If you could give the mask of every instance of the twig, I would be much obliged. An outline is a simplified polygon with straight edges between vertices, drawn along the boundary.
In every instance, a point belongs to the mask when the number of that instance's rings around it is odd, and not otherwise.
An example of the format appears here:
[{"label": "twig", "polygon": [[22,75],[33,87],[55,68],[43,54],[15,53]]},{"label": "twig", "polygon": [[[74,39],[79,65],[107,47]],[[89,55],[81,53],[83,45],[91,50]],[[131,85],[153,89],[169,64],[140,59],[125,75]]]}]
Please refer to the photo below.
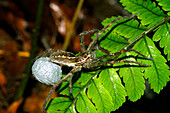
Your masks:
[{"label": "twig", "polygon": [[66,36],[65,43],[64,41],[63,48],[61,49],[66,50],[67,48],[72,34],[73,29],[75,25],[75,23],[77,19],[79,13],[81,9],[82,5],[84,1],[85,0],[80,0],[77,7],[74,15],[72,20],[70,28]]},{"label": "twig", "polygon": [[32,40],[31,47],[30,56],[28,60],[26,65],[25,72],[26,72],[24,78],[22,80],[16,96],[15,99],[16,100],[17,100],[22,97],[23,97],[24,92],[26,88],[29,78],[30,74],[30,69],[32,64],[31,63],[32,60],[35,56],[36,49],[37,43],[37,38],[39,34],[40,25],[41,21],[42,12],[43,8],[44,0],[39,0],[38,8],[37,11],[37,15],[35,23],[35,28],[33,29]]}]

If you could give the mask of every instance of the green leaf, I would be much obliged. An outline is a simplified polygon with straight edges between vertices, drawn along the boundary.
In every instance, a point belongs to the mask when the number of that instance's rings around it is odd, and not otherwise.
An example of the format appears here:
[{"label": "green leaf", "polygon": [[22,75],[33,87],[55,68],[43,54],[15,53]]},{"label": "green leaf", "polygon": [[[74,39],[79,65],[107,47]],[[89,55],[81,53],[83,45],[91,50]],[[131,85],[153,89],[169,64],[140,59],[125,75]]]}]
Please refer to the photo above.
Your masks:
[{"label": "green leaf", "polygon": [[[112,18],[107,18],[100,23],[104,26],[102,27],[104,27],[108,26],[112,21],[118,18],[121,18],[121,16],[116,17],[114,16],[110,17]],[[112,25],[108,28],[106,29],[109,31],[114,27],[115,27],[121,23],[123,23],[127,21],[128,20],[130,19],[126,18],[125,19],[117,20],[116,22],[112,23]]]},{"label": "green leaf", "polygon": [[159,41],[160,39],[160,44],[159,42],[160,47],[162,47],[163,48],[164,46],[164,52],[165,56],[167,53],[167,59],[170,60],[170,24],[169,23],[165,23],[167,24],[162,25],[156,32],[153,37],[153,41]]},{"label": "green leaf", "polygon": [[[102,34],[101,35],[99,39],[100,45],[102,47],[105,49],[106,49],[112,52],[113,53],[120,51],[120,49],[127,44],[128,44],[128,41],[119,35],[115,32],[114,32],[113,28],[120,24],[121,23],[122,23],[128,20],[129,19],[121,19],[123,20],[119,20],[114,23]],[[108,18],[103,21],[102,24],[104,27],[108,26],[113,20],[117,18],[118,17],[110,17],[112,18]],[[93,34],[95,35],[90,38],[94,39],[97,35],[98,34]]]},{"label": "green leaf", "polygon": [[94,106],[85,93],[85,91],[83,91],[79,96],[77,101],[76,104],[76,108],[78,112],[83,113],[97,113],[95,106]]},{"label": "green leaf", "polygon": [[[85,85],[86,85],[96,72],[85,72],[87,73],[82,72],[81,75],[81,76],[78,74],[74,74],[72,77],[72,91],[73,97],[76,97],[80,90],[84,89]],[[64,81],[61,85],[57,91],[59,93],[63,95],[67,95],[67,96],[71,95],[69,93],[69,81],[68,79]],[[76,80],[78,81],[75,81]]]},{"label": "green leaf", "polygon": [[[73,107],[73,110],[70,112],[74,112],[75,110],[75,108],[73,102],[75,102],[77,99],[76,105],[76,109],[80,112],[96,112],[96,108],[95,107],[91,102],[85,93],[85,92],[87,85],[91,82],[89,82],[93,76],[94,74],[95,76],[96,72],[88,72],[86,73],[82,72],[82,74],[80,78],[75,82],[73,82],[72,88],[73,100],[70,100],[71,102],[69,106],[69,104],[65,106],[64,107],[63,105],[61,110],[56,108],[49,108],[49,110],[53,109],[54,111],[56,110],[58,112],[64,112],[62,111],[66,112],[70,111],[70,106],[74,106]],[[68,95],[69,97],[69,92],[68,81],[64,82],[63,82],[61,86],[58,90],[59,93],[64,95]],[[60,98],[62,97],[56,97],[54,101],[53,99],[51,104],[50,105],[50,107],[51,107],[57,103],[59,103],[63,101],[65,101],[65,99],[61,100]],[[66,98],[66,104],[69,99],[70,98]],[[75,74],[73,78],[77,76]]]},{"label": "green leaf", "polygon": [[[75,83],[71,83],[73,84],[72,87],[72,93],[73,97],[75,97],[79,94],[80,90],[82,90],[83,89],[85,85],[82,85],[76,82]],[[69,91],[69,82],[66,83],[66,82],[62,84],[60,88],[57,92],[61,93],[59,94],[70,96]]]},{"label": "green leaf", "polygon": [[161,53],[155,46],[153,42],[150,38],[146,37],[141,40],[135,45],[134,49],[151,58],[154,59],[153,61],[149,60],[138,60],[139,62],[143,62],[142,63],[151,65],[151,67],[145,68],[144,74],[145,78],[148,78],[150,85],[151,83],[151,87],[155,92],[159,93],[162,88],[166,86],[166,85],[169,80],[170,73],[169,68],[166,63],[167,62],[165,58],[161,55]]},{"label": "green leaf", "polygon": [[113,32],[111,33],[105,38],[106,39],[100,42],[100,46],[103,47],[103,48],[108,50],[112,52],[113,53],[120,51],[127,43],[128,45],[128,41],[127,41],[122,37],[118,35]]},{"label": "green leaf", "polygon": [[141,22],[143,25],[147,25],[153,23],[154,23],[153,25],[163,19],[164,19],[164,16],[166,16],[163,12],[158,6],[157,8],[155,2],[151,2],[150,0],[142,1],[144,0],[120,0],[120,1],[127,11],[128,10],[130,12],[134,13],[133,14],[138,12],[138,18],[142,20]]},{"label": "green leaf", "polygon": [[[139,26],[139,22],[137,20],[129,19],[122,19],[124,20],[120,20],[116,22],[107,29],[112,30],[114,30],[111,32],[115,32],[122,36],[124,36],[124,37],[133,39],[145,30],[148,28],[142,25]],[[102,23],[103,26],[105,27],[111,23],[109,22],[111,22],[115,19],[117,18],[114,17],[109,18],[105,19]],[[114,27],[114,29],[110,29],[112,28]]]},{"label": "green leaf", "polygon": [[[100,41],[100,46],[108,50],[112,52],[110,53],[114,53],[119,51],[129,43],[127,42],[133,40],[135,38],[140,34],[146,29],[147,29],[146,27],[141,25],[139,27],[139,22],[135,20],[131,19],[122,19],[124,20],[119,20],[111,25],[107,30],[105,33],[101,34]],[[111,22],[115,19],[117,19],[114,17],[109,18],[105,19],[102,23],[105,27],[111,23],[109,22]],[[127,41],[126,39],[121,36],[123,36],[127,38],[131,38]],[[96,34],[92,37],[93,40],[96,35]]]},{"label": "green leaf", "polygon": [[90,85],[88,89],[87,94],[89,97],[90,98],[91,98],[93,103],[95,103],[95,105],[99,113],[109,113],[111,110],[112,112],[112,110],[114,106],[112,102],[112,98],[109,93],[101,83],[101,81],[95,78],[96,79],[93,79],[91,84]]},{"label": "green leaf", "polygon": [[74,111],[72,107],[71,107],[73,103],[72,102],[69,98],[61,97],[57,97],[55,98],[51,101],[49,106],[47,110],[47,113],[72,113]]},{"label": "green leaf", "polygon": [[132,20],[134,19],[130,20],[121,24],[114,29],[114,31],[115,31],[122,36],[127,37],[125,38],[129,38],[128,42],[132,41],[134,39],[139,35],[145,30],[148,29],[146,27],[140,24],[139,23],[137,20]]},{"label": "green leaf", "polygon": [[114,105],[113,111],[119,108],[126,100],[126,92],[124,87],[121,82],[121,80],[116,71],[118,70],[112,68],[111,69],[107,69],[103,70],[102,71],[100,74],[98,79],[100,79],[100,80],[103,84],[103,85],[110,94],[112,98],[112,103],[113,101]]},{"label": "green leaf", "polygon": [[[155,0],[159,2],[158,5],[162,6],[162,9],[165,11],[170,11],[170,1],[168,0]],[[170,14],[170,13],[167,15],[169,15],[170,16],[169,14]]]},{"label": "green leaf", "polygon": [[125,82],[125,87],[127,91],[127,93],[129,100],[134,101],[136,101],[141,98],[141,97],[144,93],[145,85],[145,81],[143,77],[143,75],[140,71],[140,68],[138,67],[130,67],[128,68],[121,68],[120,70],[120,74],[123,78],[124,84]]}]

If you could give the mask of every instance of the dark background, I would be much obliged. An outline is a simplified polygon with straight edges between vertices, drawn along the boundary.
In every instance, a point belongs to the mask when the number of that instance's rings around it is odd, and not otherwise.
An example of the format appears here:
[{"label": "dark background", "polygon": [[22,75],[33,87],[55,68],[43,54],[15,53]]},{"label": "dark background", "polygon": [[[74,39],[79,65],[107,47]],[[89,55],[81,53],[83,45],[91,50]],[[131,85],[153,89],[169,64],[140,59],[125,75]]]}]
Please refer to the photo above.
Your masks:
[{"label": "dark background", "polygon": [[[27,113],[37,113],[42,112],[42,106],[45,99],[48,94],[50,87],[42,84],[38,82],[31,76],[22,99],[15,100],[16,95],[18,95],[17,89],[18,89],[25,74],[25,66],[27,62],[29,56],[29,52],[31,48],[31,43],[33,30],[37,13],[38,0],[0,0],[0,112],[8,113],[6,112],[14,113],[18,112]],[[62,49],[65,38],[68,31],[75,11],[79,0],[45,0],[42,19],[38,39],[37,51],[36,52],[37,54],[42,52],[46,49],[51,48],[58,49]],[[118,0],[85,0],[82,8],[79,15],[74,29],[67,50],[72,52],[77,53],[81,51],[80,45],[79,34],[83,31],[94,29],[102,29],[101,21],[112,16],[119,16],[117,15],[125,16],[131,14],[126,11],[123,8],[119,3]],[[146,80],[146,88],[145,93],[139,101],[135,102],[130,102],[127,97],[127,101],[119,109],[114,112],[118,113],[148,113],[159,112],[164,113],[169,111],[170,87],[169,83],[159,94],[154,93],[150,88],[150,87]],[[92,35],[88,35],[85,42],[87,47],[91,40],[90,37]],[[57,6],[59,10],[55,12],[50,6],[53,5]],[[57,95],[53,92],[52,97],[54,97]],[[163,53],[162,49],[160,48],[161,52]]]}]

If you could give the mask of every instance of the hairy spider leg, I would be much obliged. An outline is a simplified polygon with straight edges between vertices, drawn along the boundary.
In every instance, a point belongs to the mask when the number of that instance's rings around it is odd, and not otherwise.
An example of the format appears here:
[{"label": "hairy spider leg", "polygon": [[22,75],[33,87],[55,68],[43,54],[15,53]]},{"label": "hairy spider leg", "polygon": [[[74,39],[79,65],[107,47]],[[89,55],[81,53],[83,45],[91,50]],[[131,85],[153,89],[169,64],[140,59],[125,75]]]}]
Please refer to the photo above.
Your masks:
[{"label": "hairy spider leg", "polygon": [[134,61],[128,60],[122,60],[118,61],[111,61],[107,63],[112,65],[116,63],[132,63],[137,64],[141,66],[150,67],[150,65],[145,64]]},{"label": "hairy spider leg", "polygon": [[[122,60],[118,61],[117,59],[121,54],[129,51],[133,51],[147,59],[152,60],[154,60],[150,58],[145,56],[145,55],[142,54],[135,50],[131,49],[129,50],[122,50],[116,53],[113,53],[102,56],[98,58],[93,59],[93,62],[89,62],[85,63],[83,67],[88,68],[92,68],[104,65],[107,65],[108,62],[108,64],[121,63],[133,63],[138,64],[142,66],[150,67],[150,65],[143,64],[135,61],[126,60]],[[103,60],[102,59],[107,59],[107,61],[102,62],[98,62]]]},{"label": "hairy spider leg", "polygon": [[139,55],[140,55],[145,58],[153,61],[154,59],[148,57],[135,50],[134,49],[130,49],[130,50],[135,52]]},{"label": "hairy spider leg", "polygon": [[145,58],[149,60],[152,60],[153,62],[153,59],[146,56],[142,54],[136,50],[132,49],[137,42],[143,38],[141,37],[136,40],[136,39],[133,40],[129,43],[124,46],[126,47],[124,47],[118,52],[112,54],[113,56],[117,56],[113,59],[114,61],[123,53],[132,51],[138,54],[139,55],[140,55]]},{"label": "hairy spider leg", "polygon": [[69,76],[69,93],[71,97],[73,97],[72,92],[72,76]]},{"label": "hairy spider leg", "polygon": [[[143,33],[133,40],[120,51],[116,53],[113,54],[113,56],[118,55],[112,60],[115,61],[122,53],[130,51],[133,51],[145,58],[153,61],[154,59],[148,57],[133,49],[132,49],[135,44],[140,40],[144,37],[142,36],[145,36],[145,33],[149,32],[151,30],[149,29],[143,32]],[[154,28],[154,27],[155,26],[151,27]],[[138,13],[134,14],[135,15]],[[104,55],[103,58],[104,60]],[[148,66],[150,66],[149,64]],[[133,18],[133,15],[132,16]],[[101,58],[102,60],[102,57]]]},{"label": "hairy spider leg", "polygon": [[82,68],[82,66],[74,66],[76,67],[72,67],[74,68],[64,77],[51,87],[50,91],[43,105],[43,113],[45,113],[46,107],[46,105],[51,95],[51,94],[56,87],[57,87],[64,81],[68,78],[70,78],[70,76],[73,76],[71,75],[81,70]]},{"label": "hairy spider leg", "polygon": [[132,51],[140,55],[146,59],[150,60],[154,60],[153,59],[148,57],[133,49],[128,49],[130,50],[122,50],[118,52],[105,55],[101,56],[102,57],[96,58],[92,61],[96,63],[97,63],[97,62],[102,60],[103,59],[108,59],[108,58],[112,59],[112,61],[118,60],[116,59],[123,53]]},{"label": "hairy spider leg", "polygon": [[146,59],[150,60],[154,60],[153,59],[146,56],[135,50],[130,48],[126,49],[127,50],[124,49],[116,53],[110,54],[111,55],[112,55],[116,58],[112,59],[115,60],[123,53],[132,51],[138,54],[139,55],[140,55]]},{"label": "hairy spider leg", "polygon": [[136,17],[135,16],[139,13],[135,13],[135,14],[129,16],[117,18],[115,19],[104,28],[101,30],[99,31],[101,32],[98,32],[96,37],[95,38],[89,45],[87,49],[87,51],[91,50],[95,45],[96,44],[98,39],[102,33],[103,33],[114,23],[119,20],[130,18]]},{"label": "hairy spider leg", "polygon": [[90,69],[94,69],[100,66],[107,66],[108,64],[112,65],[116,63],[132,63],[137,64],[141,66],[148,67],[150,67],[150,65],[143,64],[135,61],[127,60],[121,60],[119,61],[106,61],[97,63],[96,61],[94,64],[94,62],[87,64],[84,65],[84,67]]},{"label": "hairy spider leg", "polygon": [[79,35],[80,39],[80,43],[82,51],[85,52],[86,50],[84,39],[84,36],[88,34],[98,32],[98,29],[93,29],[93,30],[81,32]]},{"label": "hairy spider leg", "polygon": [[45,50],[44,52],[40,54],[31,61],[33,62],[39,58],[45,56],[51,56],[49,55],[55,51],[55,50],[50,48],[50,49]]},{"label": "hairy spider leg", "polygon": [[[137,50],[132,49],[133,47],[139,40],[143,38],[140,38],[140,39],[134,41],[130,41],[134,43],[130,43],[126,46],[120,51],[113,54],[114,56],[116,56],[113,60],[116,60],[123,53],[132,51],[138,54],[138,55],[140,55],[146,59],[148,59],[148,60],[153,60],[152,58],[150,58],[140,53],[140,52],[137,51]],[[128,46],[128,47],[127,47]],[[117,56],[116,55],[117,55]]]}]

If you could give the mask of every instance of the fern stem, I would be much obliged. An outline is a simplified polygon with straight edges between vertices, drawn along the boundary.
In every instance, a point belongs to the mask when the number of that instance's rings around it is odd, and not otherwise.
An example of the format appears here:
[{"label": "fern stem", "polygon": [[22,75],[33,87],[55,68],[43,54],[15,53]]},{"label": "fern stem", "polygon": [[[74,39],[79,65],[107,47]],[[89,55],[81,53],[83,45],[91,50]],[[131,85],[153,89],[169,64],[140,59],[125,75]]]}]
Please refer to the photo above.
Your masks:
[{"label": "fern stem", "polygon": [[75,23],[77,19],[79,13],[83,4],[84,0],[80,0],[79,2],[76,10],[72,20],[71,25],[68,32],[66,36],[65,43],[64,41],[63,48],[61,49],[66,50],[67,48],[72,34],[73,29],[75,25]]},{"label": "fern stem", "polygon": [[147,34],[153,30],[157,27],[159,26],[167,20],[163,20],[159,22],[150,28],[141,33],[140,35],[129,43],[128,48],[127,46],[123,48],[125,49],[128,49],[133,47],[140,39],[142,39],[145,34]]}]

